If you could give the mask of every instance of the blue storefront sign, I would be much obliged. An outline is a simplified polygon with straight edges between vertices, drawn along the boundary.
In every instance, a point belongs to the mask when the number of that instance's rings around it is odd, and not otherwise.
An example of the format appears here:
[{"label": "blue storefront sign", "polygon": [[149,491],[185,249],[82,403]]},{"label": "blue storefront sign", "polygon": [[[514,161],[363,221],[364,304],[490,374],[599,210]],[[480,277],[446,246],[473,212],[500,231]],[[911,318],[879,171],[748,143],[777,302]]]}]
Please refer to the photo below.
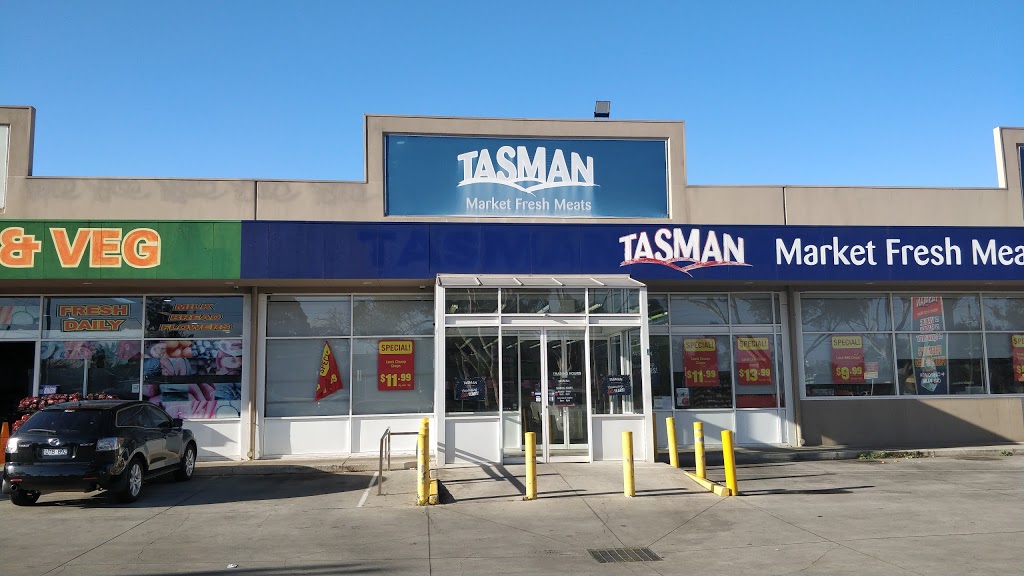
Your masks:
[{"label": "blue storefront sign", "polygon": [[385,186],[387,214],[401,216],[451,216],[592,218],[596,217],[663,218],[668,217],[668,181],[666,140],[647,140],[496,138],[401,135],[386,135]]},{"label": "blue storefront sign", "polygon": [[654,226],[587,224],[509,224],[267,222],[243,222],[242,278],[339,279],[425,279],[441,274],[627,274],[639,280],[781,281],[786,282],[835,281],[1024,281],[1024,230],[1017,228],[948,227]]}]

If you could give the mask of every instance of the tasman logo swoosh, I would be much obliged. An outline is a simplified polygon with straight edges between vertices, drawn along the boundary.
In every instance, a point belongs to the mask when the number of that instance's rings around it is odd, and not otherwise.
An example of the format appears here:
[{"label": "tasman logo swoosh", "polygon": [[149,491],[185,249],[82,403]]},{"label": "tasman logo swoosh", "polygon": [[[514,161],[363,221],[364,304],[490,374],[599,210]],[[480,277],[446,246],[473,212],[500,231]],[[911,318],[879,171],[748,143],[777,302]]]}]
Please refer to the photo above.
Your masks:
[{"label": "tasman logo swoosh", "polygon": [[495,184],[509,187],[531,195],[545,189],[569,187],[597,187],[594,178],[594,158],[570,151],[568,163],[564,150],[554,149],[549,162],[546,147],[537,147],[531,156],[526,146],[500,146],[493,157],[487,148],[457,155],[457,160],[463,169],[463,177],[457,186],[461,187],[473,184]]},{"label": "tasman logo swoosh", "polygon": [[679,228],[669,229],[663,228],[655,231],[653,245],[646,231],[620,237],[619,241],[623,246],[624,258],[620,266],[639,264],[655,264],[668,267],[690,276],[692,270],[716,266],[751,266],[745,261],[744,250],[744,239],[725,233],[721,234],[721,240],[713,229],[702,234],[701,230],[696,228],[690,229],[688,234]]}]

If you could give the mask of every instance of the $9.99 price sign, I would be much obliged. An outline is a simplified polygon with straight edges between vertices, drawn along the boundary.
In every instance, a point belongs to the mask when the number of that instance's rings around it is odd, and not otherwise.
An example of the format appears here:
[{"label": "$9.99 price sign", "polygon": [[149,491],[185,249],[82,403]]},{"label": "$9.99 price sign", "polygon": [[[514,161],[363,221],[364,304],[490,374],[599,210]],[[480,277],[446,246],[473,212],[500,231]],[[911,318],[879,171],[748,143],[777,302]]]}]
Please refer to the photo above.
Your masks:
[{"label": "$9.99 price sign", "polygon": [[865,383],[865,362],[863,340],[862,336],[850,335],[832,335],[831,340],[831,357],[833,382],[837,384],[860,384]]},{"label": "$9.99 price sign", "polygon": [[414,342],[410,340],[379,340],[378,345],[378,391],[389,391],[413,390],[415,369],[414,362]]}]

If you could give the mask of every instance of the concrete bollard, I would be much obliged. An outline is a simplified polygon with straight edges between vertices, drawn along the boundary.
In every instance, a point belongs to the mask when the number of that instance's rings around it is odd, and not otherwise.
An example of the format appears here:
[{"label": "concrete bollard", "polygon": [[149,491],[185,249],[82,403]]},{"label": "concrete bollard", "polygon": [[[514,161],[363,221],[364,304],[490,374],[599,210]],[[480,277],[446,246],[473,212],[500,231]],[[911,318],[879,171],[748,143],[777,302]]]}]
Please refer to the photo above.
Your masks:
[{"label": "concrete bollard", "polygon": [[738,495],[737,481],[736,475],[733,436],[733,432],[725,429],[722,433],[723,456],[726,480],[726,486],[730,491],[732,495]]},{"label": "concrete bollard", "polygon": [[674,417],[667,417],[666,422],[667,434],[670,464],[673,468],[679,468],[678,456],[678,452],[675,433],[675,426]]},{"label": "concrete bollard", "polygon": [[694,445],[695,467],[695,475],[702,479],[706,479],[706,468],[704,444],[703,422],[694,422],[693,426],[694,430]]},{"label": "concrete bollard", "polygon": [[624,431],[622,434],[622,452],[623,464],[624,486],[624,495],[627,497],[635,497],[635,488],[633,458],[633,452],[632,431]]},{"label": "concrete bollard", "polygon": [[525,435],[526,461],[526,494],[523,500],[535,500],[537,497],[536,472],[536,433],[528,431]]}]

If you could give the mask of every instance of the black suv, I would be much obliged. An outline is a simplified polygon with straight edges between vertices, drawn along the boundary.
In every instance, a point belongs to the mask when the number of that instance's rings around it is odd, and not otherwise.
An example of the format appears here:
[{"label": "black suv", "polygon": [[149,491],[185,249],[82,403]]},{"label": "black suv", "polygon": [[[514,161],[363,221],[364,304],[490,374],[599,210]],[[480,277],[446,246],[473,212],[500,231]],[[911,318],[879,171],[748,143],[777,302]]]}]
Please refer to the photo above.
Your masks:
[{"label": "black suv", "polygon": [[2,479],[2,492],[9,495],[15,505],[33,505],[44,492],[109,490],[121,501],[132,502],[138,498],[144,481],[171,472],[179,482],[190,479],[195,467],[197,448],[192,432],[183,428],[181,419],[172,419],[160,408],[145,401],[98,400],[65,403],[48,407],[32,415],[8,440]]}]

